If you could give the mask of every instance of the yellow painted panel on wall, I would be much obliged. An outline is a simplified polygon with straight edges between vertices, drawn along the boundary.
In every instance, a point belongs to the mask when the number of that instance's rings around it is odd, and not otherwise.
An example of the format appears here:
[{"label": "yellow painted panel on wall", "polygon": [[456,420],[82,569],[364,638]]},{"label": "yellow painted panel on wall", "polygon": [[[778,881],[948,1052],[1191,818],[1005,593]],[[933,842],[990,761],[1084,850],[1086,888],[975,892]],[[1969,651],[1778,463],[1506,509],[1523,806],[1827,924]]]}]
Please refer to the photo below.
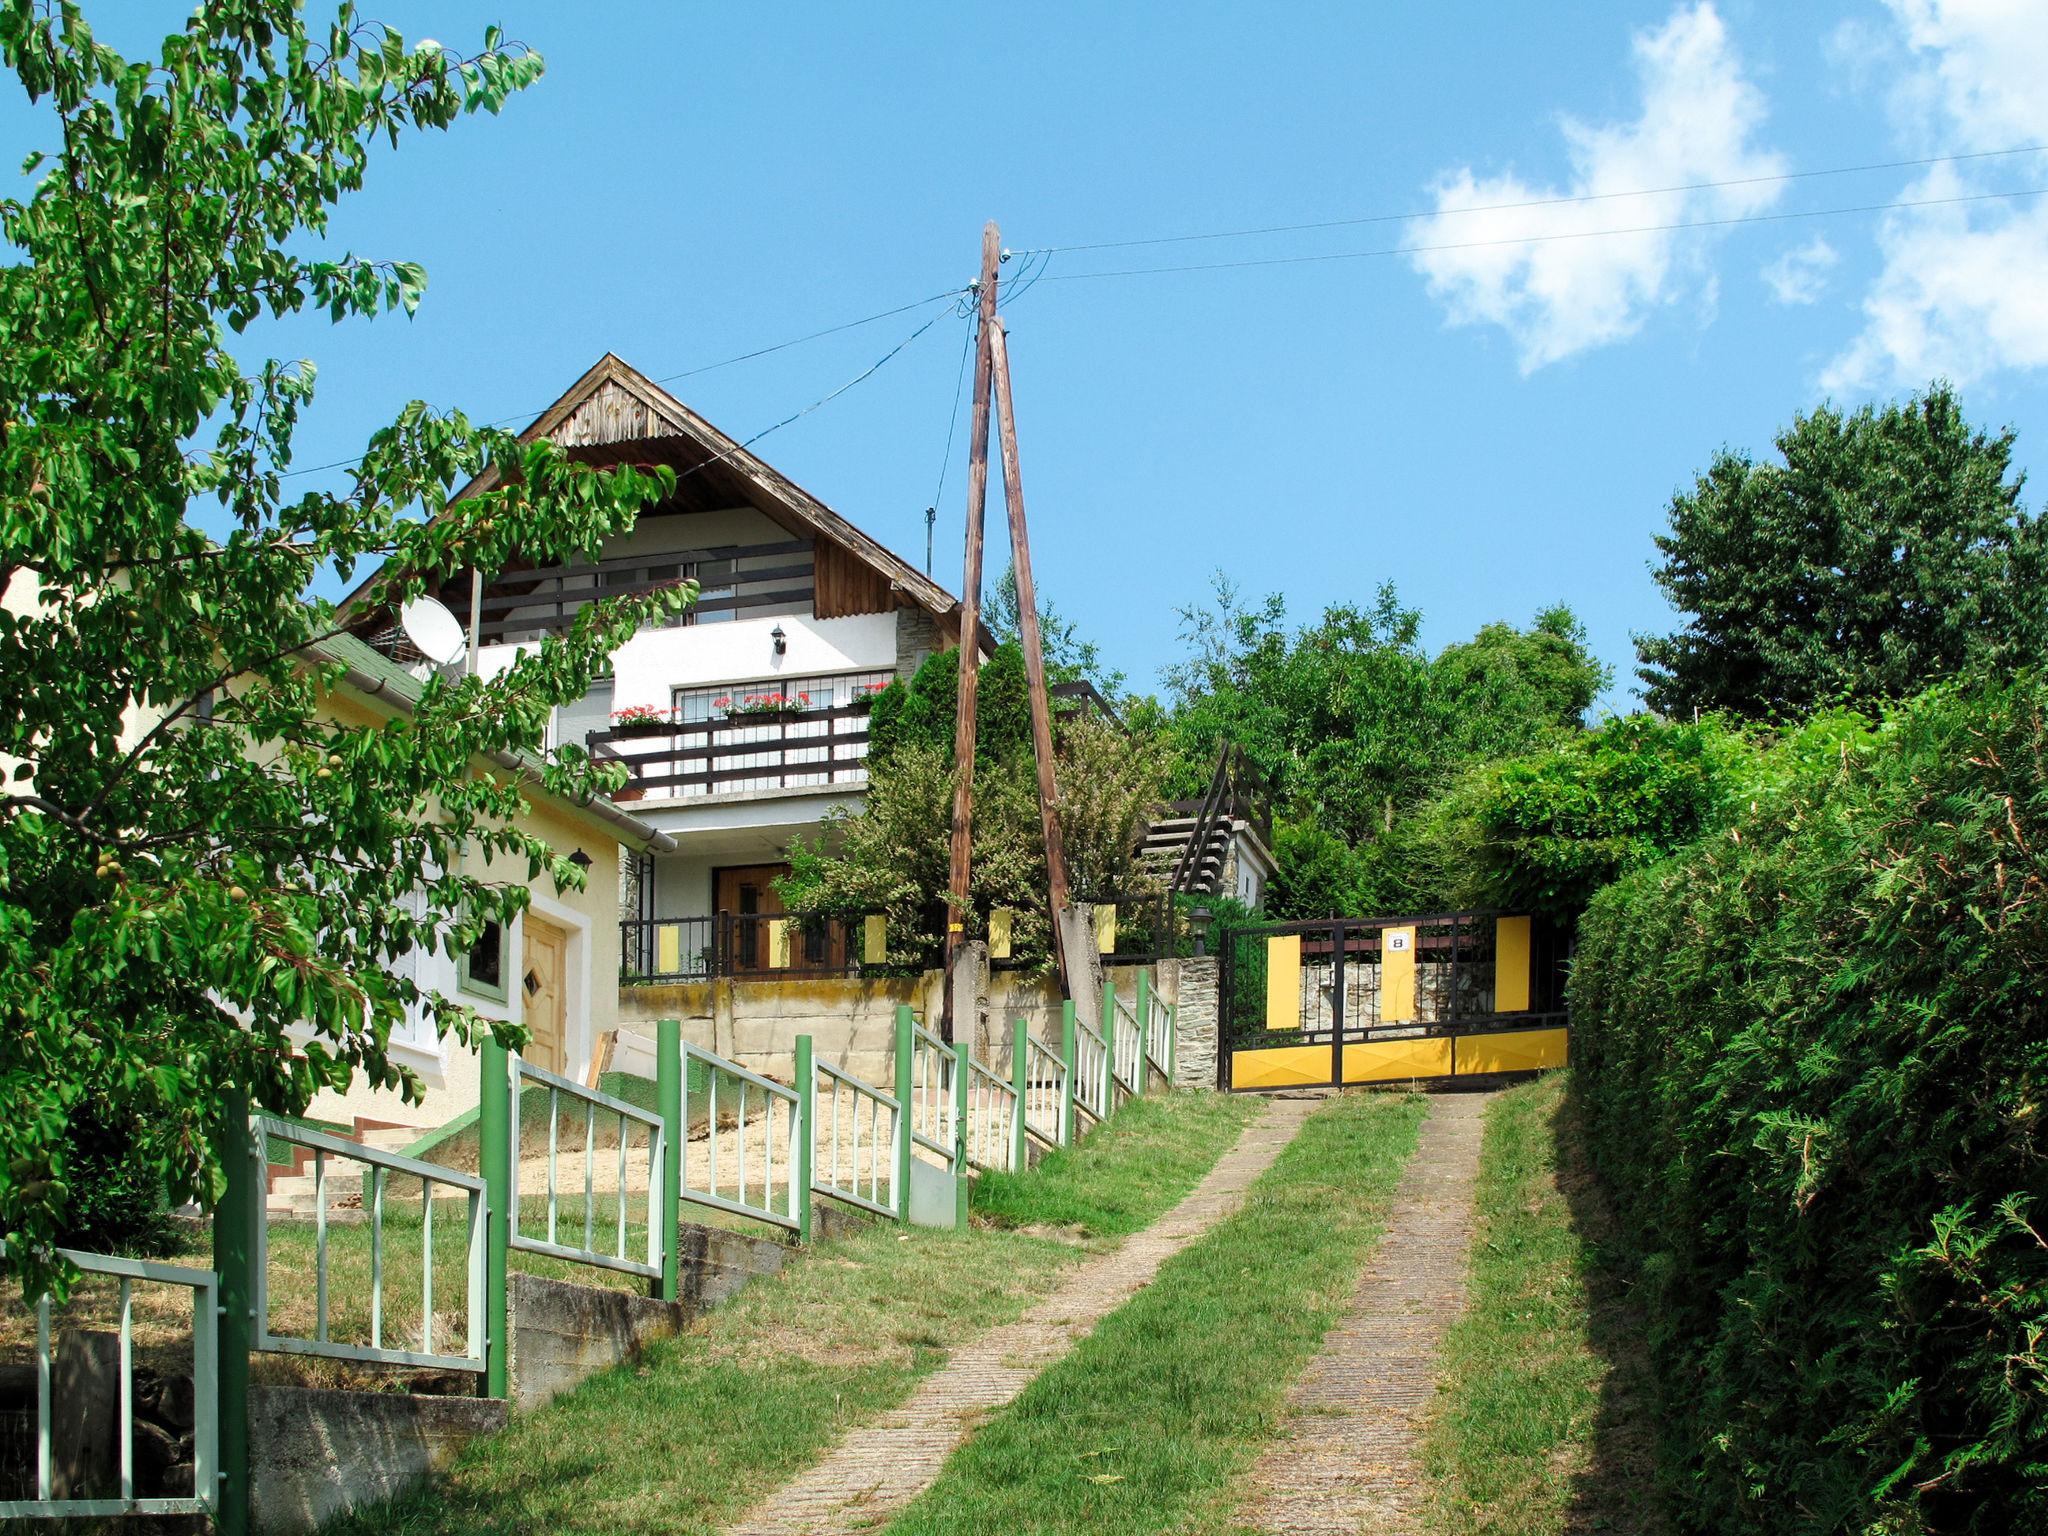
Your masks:
[{"label": "yellow painted panel on wall", "polygon": [[1113,954],[1115,946],[1117,909],[1114,903],[1099,903],[1093,909],[1094,932],[1099,954]]},{"label": "yellow painted panel on wall", "polygon": [[1457,1043],[1457,1070],[1459,1075],[1533,1070],[1565,1066],[1568,1058],[1568,1031],[1562,1028],[1459,1036]]},{"label": "yellow painted panel on wall", "polygon": [[887,921],[884,914],[870,914],[864,919],[863,944],[863,962],[872,965],[885,964],[887,957]]},{"label": "yellow painted panel on wall", "polygon": [[1008,908],[997,908],[991,912],[989,930],[989,953],[991,959],[1009,959],[1012,953],[1014,913]]},{"label": "yellow painted panel on wall", "polygon": [[1439,1037],[1375,1042],[1345,1045],[1343,1056],[1343,1081],[1348,1084],[1450,1076],[1452,1067],[1451,1040]]},{"label": "yellow painted panel on wall", "polygon": [[656,969],[659,974],[674,975],[681,973],[681,929],[679,925],[662,924],[656,928]]},{"label": "yellow painted panel on wall", "polygon": [[1380,960],[1381,966],[1378,1023],[1383,1024],[1412,1022],[1416,1016],[1415,926],[1391,927],[1382,931]]},{"label": "yellow painted panel on wall", "polygon": [[1526,1012],[1530,1007],[1532,974],[1531,917],[1523,916],[1501,916],[1496,923],[1495,956],[1495,1012]]},{"label": "yellow painted panel on wall", "polygon": [[[1266,1027],[1270,1030],[1293,1030],[1301,1028],[1301,935],[1270,935],[1267,940],[1267,974]],[[1323,1077],[1327,1081],[1327,1067]]]},{"label": "yellow painted panel on wall", "polygon": [[1234,1051],[1231,1057],[1231,1086],[1236,1089],[1266,1089],[1326,1084],[1330,1081],[1331,1053],[1327,1046],[1297,1046]]},{"label": "yellow painted panel on wall", "polygon": [[790,926],[787,920],[778,918],[768,922],[768,967],[775,969],[785,969],[789,967],[791,958]]}]

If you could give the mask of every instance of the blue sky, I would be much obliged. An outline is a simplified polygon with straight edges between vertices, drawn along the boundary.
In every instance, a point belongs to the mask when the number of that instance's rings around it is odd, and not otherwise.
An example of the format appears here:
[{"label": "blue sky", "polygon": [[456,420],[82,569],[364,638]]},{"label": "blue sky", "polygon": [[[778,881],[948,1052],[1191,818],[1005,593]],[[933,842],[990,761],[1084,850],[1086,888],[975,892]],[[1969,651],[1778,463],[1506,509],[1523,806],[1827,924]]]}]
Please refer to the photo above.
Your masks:
[{"label": "blue sky", "polygon": [[[1056,254],[1008,315],[1040,588],[1144,687],[1178,654],[1176,606],[1201,599],[1219,567],[1251,595],[1280,590],[1298,619],[1394,581],[1437,647],[1561,599],[1576,608],[1620,679],[1606,703],[1630,705],[1631,633],[1671,624],[1647,569],[1668,500],[1724,444],[1760,449],[1798,409],[1894,396],[1942,372],[1980,424],[2018,426],[2024,464],[2048,444],[2041,368],[2048,363],[2048,197],[1519,245],[1471,243],[2048,187],[2048,155],[1781,181],[1754,177],[2048,142],[2048,7],[1980,0],[1800,5],[1373,5],[687,6],[505,2],[373,9],[412,36],[472,49],[491,20],[546,54],[548,75],[505,112],[383,153],[333,228],[338,247],[425,263],[431,288],[416,319],[270,327],[261,345],[320,365],[320,398],[298,437],[302,465],[347,457],[409,397],[523,423],[607,348],[658,378],[968,282],[987,217],[1016,249],[1428,211],[1433,217],[1256,238]],[[950,313],[865,383],[762,443],[758,451],[865,528],[920,564],[966,328]],[[922,322],[915,312],[670,386],[731,433],[747,436],[848,381]],[[1467,249],[1101,280],[1100,270],[1420,245]],[[957,589],[965,487],[963,418],[939,509],[937,576]],[[1741,179],[1747,186],[1482,213],[1456,207]],[[183,12],[113,11],[101,31],[132,51]],[[17,152],[46,140],[46,124],[11,97],[0,108],[0,145]]]}]

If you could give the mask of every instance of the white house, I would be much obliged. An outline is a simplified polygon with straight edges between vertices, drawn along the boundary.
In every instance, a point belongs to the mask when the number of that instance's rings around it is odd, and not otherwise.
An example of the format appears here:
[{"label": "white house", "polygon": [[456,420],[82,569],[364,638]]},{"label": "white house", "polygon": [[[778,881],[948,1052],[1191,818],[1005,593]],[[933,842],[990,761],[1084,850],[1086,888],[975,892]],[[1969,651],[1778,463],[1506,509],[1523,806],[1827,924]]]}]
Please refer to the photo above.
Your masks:
[{"label": "white house", "polygon": [[[520,435],[525,442],[547,437],[593,464],[668,464],[678,475],[673,497],[643,513],[631,533],[608,543],[596,564],[458,576],[440,596],[457,615],[473,615],[483,670],[504,666],[523,646],[567,625],[586,601],[692,576],[702,587],[697,605],[669,626],[645,628],[613,654],[611,676],[578,705],[558,711],[554,736],[624,760],[633,777],[617,799],[676,846],[636,858],[623,881],[621,943],[624,975],[676,977],[766,968],[778,899],[772,887],[793,836],[814,831],[829,810],[858,805],[866,783],[868,697],[958,639],[960,605],[953,596],[615,356],[607,354]],[[358,633],[388,656],[407,659],[406,641],[386,621],[366,623]],[[797,964],[843,961],[844,935],[819,935],[794,941],[841,952],[797,957]]]}]

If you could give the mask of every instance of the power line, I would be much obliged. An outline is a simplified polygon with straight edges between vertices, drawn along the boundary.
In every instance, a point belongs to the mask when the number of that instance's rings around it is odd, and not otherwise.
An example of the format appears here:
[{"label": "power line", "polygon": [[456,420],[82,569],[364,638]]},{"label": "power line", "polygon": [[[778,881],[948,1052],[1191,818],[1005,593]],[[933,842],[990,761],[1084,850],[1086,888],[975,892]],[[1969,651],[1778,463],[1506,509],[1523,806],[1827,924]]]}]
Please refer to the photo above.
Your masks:
[{"label": "power line", "polygon": [[1721,218],[1466,241],[1423,244],[1301,255],[1115,269],[1045,275],[1039,281],[1059,282],[1319,263],[1653,233],[1671,232],[1953,205],[2048,194],[2047,187],[1807,210],[1736,216]]},{"label": "power line", "polygon": [[2034,144],[2003,149],[1942,155],[1619,191],[1564,195],[1500,203],[1366,215],[1329,220],[1152,237],[1020,248],[1007,254],[1023,256],[1119,249],[1314,231],[1407,221],[1420,218],[1521,210],[1651,196],[1742,187],[2008,157],[2048,150],[2048,145]]},{"label": "power line", "polygon": [[[971,291],[971,287],[950,289],[907,304],[894,307],[705,365],[652,379],[653,384],[666,384],[778,352],[828,336],[855,329],[944,300],[958,300],[960,296]],[[346,459],[287,471],[278,478],[289,479],[357,465],[365,455],[357,455]],[[487,428],[532,419],[548,407],[543,405],[522,411],[505,414],[482,423]],[[808,414],[821,400],[798,415]]]}]

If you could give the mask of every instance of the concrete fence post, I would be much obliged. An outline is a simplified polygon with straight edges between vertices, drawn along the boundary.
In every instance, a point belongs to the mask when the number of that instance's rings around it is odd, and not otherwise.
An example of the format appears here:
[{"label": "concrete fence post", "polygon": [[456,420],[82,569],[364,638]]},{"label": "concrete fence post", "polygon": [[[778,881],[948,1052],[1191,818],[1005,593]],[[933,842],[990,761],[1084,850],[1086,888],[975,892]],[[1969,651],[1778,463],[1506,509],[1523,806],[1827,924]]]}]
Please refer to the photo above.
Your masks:
[{"label": "concrete fence post", "polygon": [[663,1019],[656,1022],[657,1052],[657,1109],[662,1125],[663,1146],[660,1209],[649,1211],[648,1220],[660,1222],[662,1265],[660,1299],[671,1302],[679,1298],[680,1201],[684,1150],[687,1138],[686,1087],[680,1019]]},{"label": "concrete fence post", "polygon": [[812,1238],[813,1207],[815,1102],[815,1074],[812,1035],[800,1033],[794,1041],[794,1075],[797,1094],[796,1132],[789,1178],[792,1213],[798,1223],[798,1242],[808,1244]]},{"label": "concrete fence post", "polygon": [[1071,1146],[1076,1138],[1075,1109],[1075,1095],[1078,1054],[1077,1026],[1075,1005],[1070,998],[1062,1004],[1062,1040],[1061,1051],[1064,1068],[1062,1100],[1060,1114],[1060,1141],[1063,1146]]},{"label": "concrete fence post", "polygon": [[221,1148],[226,1186],[213,1214],[213,1265],[218,1277],[215,1377],[217,1394],[219,1487],[215,1490],[194,1489],[198,1495],[217,1494],[214,1527],[220,1536],[249,1536],[251,1525],[251,1475],[248,1405],[251,1354],[255,1332],[254,1304],[258,1222],[264,1220],[266,1170],[258,1167],[249,1124],[249,1102],[246,1094],[232,1093],[226,1099]]},{"label": "concrete fence post", "polygon": [[1021,1018],[1014,1021],[1012,1033],[1012,1084],[1015,1096],[1011,1169],[1021,1173],[1028,1168],[1028,1132],[1026,1126],[1030,1079],[1028,1022]]},{"label": "concrete fence post", "polygon": [[914,1013],[908,1005],[898,1005],[895,1012],[894,1069],[894,1092],[898,1107],[894,1159],[893,1185],[897,1218],[903,1224],[909,1224],[911,1208],[911,1165],[914,1153],[912,1134],[912,1101],[914,1089]]},{"label": "concrete fence post", "polygon": [[485,1395],[502,1399],[510,1396],[508,1280],[509,1235],[518,1214],[510,1209],[514,1128],[511,1123],[510,1054],[495,1038],[485,1038],[480,1050],[479,1171],[485,1183],[486,1224],[484,1306],[486,1368]]}]

